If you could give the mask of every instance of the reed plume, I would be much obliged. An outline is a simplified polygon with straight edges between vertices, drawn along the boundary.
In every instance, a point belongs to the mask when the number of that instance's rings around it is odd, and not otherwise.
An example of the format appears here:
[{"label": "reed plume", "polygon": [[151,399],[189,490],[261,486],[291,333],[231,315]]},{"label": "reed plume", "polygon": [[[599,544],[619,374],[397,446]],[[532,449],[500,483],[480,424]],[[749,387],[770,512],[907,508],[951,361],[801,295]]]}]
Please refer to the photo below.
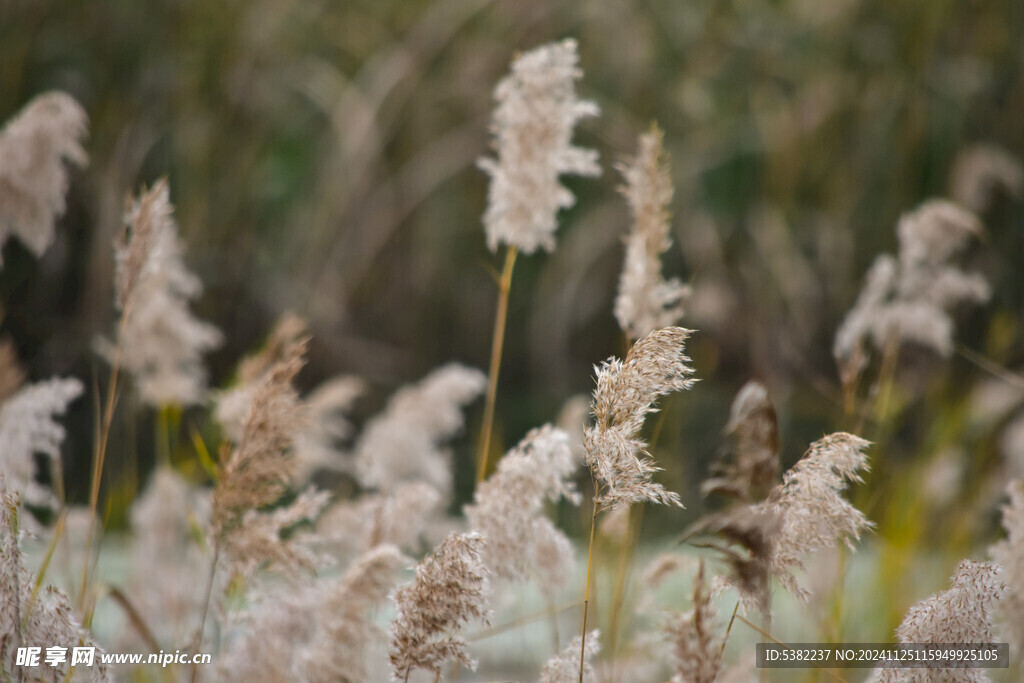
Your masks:
[{"label": "reed plume", "polygon": [[694,581],[691,611],[671,616],[664,627],[665,637],[672,646],[675,674],[671,683],[714,683],[722,668],[722,653],[724,642],[721,637],[716,637],[715,632],[718,627],[717,618],[711,604],[711,595],[706,589],[704,579],[704,567],[702,562]]},{"label": "reed plume", "polygon": [[396,580],[398,571],[410,561],[393,546],[381,545],[369,551],[355,561],[342,576],[298,585],[291,584],[264,597],[239,621],[239,633],[233,637],[218,663],[218,678],[227,681],[339,681],[343,683],[371,683],[368,654],[374,641],[384,637],[382,629],[373,622],[373,611],[383,603]]},{"label": "reed plume", "polygon": [[484,562],[493,574],[511,580],[536,579],[545,590],[560,586],[571,573],[573,562],[572,542],[542,513],[545,500],[556,502],[563,497],[579,504],[579,495],[570,479],[579,465],[570,448],[568,433],[548,425],[529,432],[520,443],[500,460],[496,472],[477,488],[472,505],[465,506],[465,514],[471,528],[481,533],[486,541],[483,551]]},{"label": "reed plume", "polygon": [[78,380],[55,378],[25,386],[6,398],[0,406],[0,471],[7,477],[7,486],[17,492],[29,506],[48,507],[59,503],[52,490],[39,483],[36,478],[36,464],[32,456],[38,454],[44,456],[50,464],[60,459],[60,447],[65,435],[65,429],[53,419],[66,411],[68,405],[82,393],[82,385]]},{"label": "reed plume", "polygon": [[497,159],[481,158],[479,165],[491,178],[486,211],[483,218],[489,248],[494,252],[503,242],[529,255],[539,247],[549,251],[555,249],[556,212],[574,205],[575,198],[559,181],[559,176],[566,174],[597,176],[600,172],[595,151],[573,146],[571,140],[574,126],[579,120],[600,113],[594,102],[577,100],[574,84],[583,74],[578,67],[577,42],[570,39],[539,47],[518,56],[512,63],[510,74],[497,84],[494,95],[497,104],[491,125]]},{"label": "reed plume", "polygon": [[[42,579],[33,575],[25,566],[22,548],[23,533],[19,523],[22,501],[17,491],[8,490],[6,477],[0,472],[0,669],[5,675],[16,674],[20,681],[24,675],[33,676],[34,670],[17,666],[16,657],[18,647],[39,647],[44,649],[55,646],[63,647],[84,646],[97,648],[93,667],[77,667],[75,671],[82,679],[99,682],[112,680],[108,667],[100,661],[101,648],[75,617],[68,597],[54,586],[45,584],[35,585]],[[66,650],[65,661],[53,667],[41,663],[57,677],[69,677],[70,650]]]},{"label": "reed plume", "polygon": [[639,137],[637,157],[617,166],[626,181],[620,190],[627,199],[633,223],[626,238],[625,258],[614,305],[614,314],[621,328],[630,339],[638,339],[655,330],[680,323],[691,289],[676,278],[667,281],[662,277],[660,257],[670,246],[670,205],[673,193],[668,157],[663,149],[663,132],[654,125],[650,132]]},{"label": "reed plume", "polygon": [[683,346],[691,331],[676,326],[654,331],[635,343],[623,362],[613,357],[595,369],[597,380],[592,406],[595,424],[586,429],[584,440],[587,464],[593,472],[599,487],[597,502],[605,508],[644,501],[682,506],[678,495],[651,481],[652,474],[660,470],[646,450],[647,446],[639,434],[647,415],[657,410],[654,406],[655,400],[674,391],[689,389],[695,381],[689,377],[693,372]]},{"label": "reed plume", "polygon": [[215,392],[216,406],[213,414],[228,439],[237,444],[241,440],[246,419],[249,414],[254,394],[261,381],[275,365],[287,360],[288,355],[296,345],[308,338],[309,332],[308,324],[302,317],[287,311],[275,323],[262,349],[245,357],[239,364],[237,382],[229,389]]},{"label": "reed plume", "polygon": [[398,589],[394,596],[398,611],[391,625],[390,663],[396,680],[407,680],[413,669],[424,669],[439,675],[444,662],[453,660],[475,670],[476,662],[469,655],[459,632],[466,623],[478,619],[487,620],[488,613],[489,574],[482,557],[484,539],[476,532],[450,535],[433,554],[424,559],[417,567],[414,581]]},{"label": "reed plume", "polygon": [[213,495],[212,520],[212,537],[217,551],[224,551],[236,568],[251,568],[263,562],[272,562],[285,569],[311,568],[312,558],[295,537],[285,542],[279,532],[307,519],[315,519],[327,503],[327,494],[306,492],[290,504],[265,513],[259,510],[278,501],[292,479],[294,463],[292,446],[295,435],[303,427],[305,413],[291,382],[304,364],[305,339],[292,343],[283,354],[283,359],[270,367],[255,388],[239,442],[234,447],[224,444],[217,482]]},{"label": "reed plume", "polygon": [[[997,563],[962,560],[951,578],[952,586],[910,607],[896,632],[899,643],[962,643],[989,644],[994,642],[992,615],[1005,589],[1001,579],[1002,570]],[[991,680],[985,669],[956,668],[899,669],[884,668],[876,670],[873,680],[879,683],[982,683]]]},{"label": "reed plume", "polygon": [[318,537],[327,552],[340,559],[355,558],[375,547],[385,544],[394,545],[410,553],[419,553],[424,539],[440,520],[442,496],[433,486],[424,482],[409,482],[398,485],[392,492],[364,495],[354,500],[342,500],[330,507],[321,518],[317,528]]},{"label": "reed plume", "polygon": [[141,495],[131,504],[130,515],[132,527],[130,593],[135,608],[148,619],[147,623],[160,643],[183,643],[200,615],[203,606],[205,573],[203,552],[197,537],[200,521],[209,519],[210,505],[209,491],[192,485],[182,475],[165,465],[157,468]]},{"label": "reed plume", "polygon": [[867,457],[862,453],[870,444],[866,440],[851,434],[838,432],[812,443],[804,457],[784,475],[782,483],[771,494],[765,504],[766,508],[780,516],[782,524],[772,563],[772,571],[785,588],[800,599],[806,600],[810,593],[797,582],[794,572],[804,569],[803,557],[822,548],[831,547],[841,540],[850,550],[854,550],[853,540],[859,540],[861,533],[872,528],[874,524],[842,496],[849,482],[862,482],[860,472],[868,469]]},{"label": "reed plume", "polygon": [[486,379],[480,371],[454,363],[435,370],[416,384],[401,389],[392,396],[383,412],[367,423],[355,447],[357,471],[362,484],[386,493],[392,491],[402,483],[420,481],[427,482],[446,497],[451,490],[450,452],[440,447],[440,443],[456,434],[463,426],[461,407],[473,400],[485,389]]},{"label": "reed plume", "polygon": [[66,163],[84,167],[89,159],[80,141],[86,136],[88,117],[77,101],[66,93],[54,91],[38,95],[0,129],[0,250],[11,236],[16,236],[35,257],[40,257],[55,240],[55,219],[64,213],[68,179]]},{"label": "reed plume", "polygon": [[878,256],[868,273],[865,284],[854,307],[847,313],[835,336],[833,351],[846,382],[856,377],[866,364],[865,344],[884,350],[891,340],[900,343],[912,342],[947,357],[953,352],[953,324],[951,314],[960,305],[985,302],[990,296],[989,286],[982,276],[964,271],[955,262],[973,238],[979,237],[984,229],[974,214],[949,201],[929,200],[916,209],[901,216],[897,228],[899,243],[898,259],[886,254]]},{"label": "reed plume", "polygon": [[[584,639],[580,636],[575,636],[561,652],[547,661],[541,670],[539,683],[574,683],[578,680],[579,672],[579,655]],[[590,681],[595,680],[595,673],[592,663],[600,651],[600,632],[596,629],[587,634],[585,649],[583,673],[584,679]]]},{"label": "reed plume", "polygon": [[722,458],[716,459],[711,468],[711,476],[702,483],[701,490],[705,495],[715,493],[750,502],[758,502],[764,499],[777,481],[779,469],[779,438],[777,417],[765,387],[756,381],[750,381],[745,384],[736,395],[731,406],[729,422],[724,429],[730,445]]},{"label": "reed plume", "polygon": [[121,317],[116,343],[99,340],[98,349],[112,363],[126,368],[131,374],[142,399],[154,407],[168,404],[191,405],[204,400],[206,379],[202,355],[220,345],[222,338],[218,329],[193,317],[188,305],[202,293],[201,281],[187,269],[183,261],[184,249],[175,224],[167,179],[162,179],[149,190],[143,190],[127,209],[124,228],[115,243],[115,277],[116,301]]}]

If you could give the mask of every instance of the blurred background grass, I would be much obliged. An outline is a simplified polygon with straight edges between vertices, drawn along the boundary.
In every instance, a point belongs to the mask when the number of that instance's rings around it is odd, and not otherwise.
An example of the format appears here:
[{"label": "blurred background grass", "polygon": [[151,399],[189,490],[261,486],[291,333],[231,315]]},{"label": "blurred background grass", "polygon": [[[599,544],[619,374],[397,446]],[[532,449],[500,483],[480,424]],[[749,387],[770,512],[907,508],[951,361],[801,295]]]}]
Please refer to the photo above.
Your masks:
[{"label": "blurred background grass", "polygon": [[[667,485],[682,492],[691,518],[702,510],[696,488],[720,442],[732,394],[752,376],[767,384],[779,411],[785,467],[825,432],[858,426],[844,416],[831,339],[875,254],[895,251],[898,216],[930,196],[946,196],[954,156],[972,142],[994,143],[1020,158],[1024,145],[1024,5],[1014,0],[889,3],[878,0],[591,1],[479,0],[177,2],[0,0],[0,119],[6,119],[38,92],[62,88],[80,100],[90,115],[89,169],[75,173],[57,244],[38,262],[9,242],[0,284],[4,326],[34,380],[56,373],[105,377],[91,349],[92,338],[113,328],[111,244],[126,195],[166,173],[191,265],[208,288],[195,311],[224,330],[227,344],[209,359],[213,385],[226,384],[240,355],[259,345],[278,314],[291,309],[310,319],[314,335],[305,387],[337,372],[362,375],[375,387],[358,409],[363,417],[381,405],[388,392],[451,359],[486,368],[496,288],[481,226],[487,183],[474,161],[489,152],[491,93],[515,52],[570,35],[580,40],[583,94],[603,109],[576,132],[578,144],[599,149],[605,173],[599,180],[569,178],[579,204],[563,214],[556,252],[519,259],[513,288],[498,404],[498,435],[510,446],[529,428],[554,418],[567,397],[592,389],[592,365],[623,348],[611,311],[628,217],[612,163],[633,151],[637,134],[658,121],[674,164],[674,240],[664,271],[691,281],[696,295],[684,325],[698,329],[689,346],[701,384],[667,403],[657,451]],[[883,573],[907,572],[892,591],[911,590],[891,607],[896,623],[907,603],[923,596],[906,585],[915,556],[935,552],[956,560],[994,538],[998,524],[996,478],[1007,470],[996,444],[1007,419],[972,414],[971,388],[987,376],[959,355],[948,362],[910,357],[886,414],[863,425],[877,470],[858,498],[879,529]],[[995,362],[1013,368],[1022,365],[1024,215],[1019,201],[1000,195],[984,217],[989,232],[975,259],[994,287],[994,301],[960,321],[958,340]],[[132,407],[130,395],[109,456],[115,520],[152,461],[154,418]],[[71,497],[85,496],[93,401],[84,400],[71,414],[66,470]],[[470,496],[478,406],[465,439],[456,444],[460,496]],[[957,465],[952,496],[936,497],[925,475],[947,453]],[[676,531],[681,517],[646,520],[654,530]]]}]

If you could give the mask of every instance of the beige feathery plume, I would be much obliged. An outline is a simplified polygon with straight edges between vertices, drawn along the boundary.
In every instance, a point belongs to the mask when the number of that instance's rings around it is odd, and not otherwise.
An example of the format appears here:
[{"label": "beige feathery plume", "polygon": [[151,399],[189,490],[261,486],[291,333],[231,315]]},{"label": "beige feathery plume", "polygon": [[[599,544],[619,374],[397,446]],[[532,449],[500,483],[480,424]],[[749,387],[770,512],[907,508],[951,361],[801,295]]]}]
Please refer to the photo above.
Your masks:
[{"label": "beige feathery plume", "polygon": [[238,383],[229,389],[215,392],[216,405],[214,415],[228,439],[237,444],[241,439],[245,421],[250,409],[254,393],[260,381],[272,367],[285,360],[286,356],[295,345],[308,337],[309,329],[306,321],[294,313],[286,312],[276,322],[261,350],[246,357],[238,364]]},{"label": "beige feathery plume", "polygon": [[899,249],[898,260],[887,254],[879,255],[868,273],[865,284],[855,305],[848,313],[836,333],[833,352],[844,378],[855,378],[867,362],[863,346],[869,342],[879,349],[885,349],[891,340],[914,343],[933,350],[943,356],[950,356],[953,348],[953,323],[950,314],[960,304],[984,302],[990,297],[990,290],[984,277],[961,270],[954,262],[971,240],[981,235],[984,230],[974,214],[947,200],[930,200],[900,218],[898,226]]},{"label": "beige feathery plume", "polygon": [[682,506],[678,495],[651,481],[652,474],[660,469],[655,466],[639,433],[648,414],[657,411],[653,404],[660,397],[675,391],[689,389],[696,380],[689,378],[693,371],[684,352],[684,344],[691,331],[676,326],[654,331],[635,343],[624,361],[612,358],[596,368],[597,386],[593,395],[592,410],[596,423],[586,429],[584,440],[587,463],[599,483],[598,503],[606,508],[643,501]]},{"label": "beige feathery plume", "polygon": [[[742,500],[724,511],[706,515],[691,526],[684,535],[686,539],[703,534],[714,535],[728,544],[724,547],[711,546],[723,556],[730,573],[714,578],[711,591],[716,593],[728,587],[736,587],[745,605],[770,615],[770,578],[775,575],[786,589],[804,601],[811,595],[796,579],[795,572],[804,569],[804,557],[825,547],[834,547],[840,539],[852,550],[852,539],[859,540],[861,533],[874,525],[841,495],[850,481],[861,481],[860,472],[867,469],[867,459],[863,451],[870,443],[848,433],[835,433],[812,444],[802,459],[784,475],[782,483],[777,485],[763,502]],[[753,403],[737,402],[741,405],[765,405],[759,401]]]},{"label": "beige feathery plume", "polygon": [[33,456],[39,454],[46,456],[49,462],[60,458],[60,446],[65,434],[64,428],[54,420],[55,416],[63,414],[71,402],[82,393],[82,385],[78,380],[55,378],[23,387],[4,401],[0,409],[0,470],[7,478],[7,484],[21,495],[28,505],[44,507],[57,503],[53,492],[36,481],[36,468]]},{"label": "beige feathery plume", "polygon": [[65,196],[68,184],[65,161],[80,166],[86,165],[88,157],[80,142],[87,132],[87,115],[75,99],[63,92],[49,92],[37,96],[0,130],[0,249],[13,234],[37,257],[41,256],[55,238],[54,221],[65,209]]},{"label": "beige feathery plume", "polygon": [[711,546],[721,555],[729,570],[726,575],[716,576],[712,583],[712,593],[716,595],[727,588],[736,588],[744,607],[757,609],[764,615],[770,615],[770,581],[782,526],[780,514],[775,510],[763,504],[738,503],[723,512],[707,515],[692,525],[683,536],[688,538],[708,533],[726,542],[725,546]]},{"label": "beige feathery plume", "polygon": [[667,156],[663,149],[663,133],[655,125],[651,132],[640,136],[637,157],[618,166],[627,184],[621,189],[629,205],[633,223],[626,240],[626,253],[613,310],[621,328],[631,339],[637,339],[657,329],[678,324],[682,317],[691,289],[676,278],[667,281],[662,278],[660,256],[671,244],[669,207],[673,194],[673,190]]},{"label": "beige feathery plume", "polygon": [[447,497],[451,489],[450,454],[438,444],[457,433],[463,426],[461,407],[479,396],[486,386],[486,377],[478,370],[453,363],[435,370],[416,384],[402,388],[392,396],[383,412],[367,423],[355,447],[357,472],[363,485],[387,493],[406,482],[425,481]]},{"label": "beige feathery plume", "polygon": [[350,681],[354,683],[370,682],[366,655],[369,645],[385,637],[385,632],[372,622],[372,611],[386,599],[396,580],[398,571],[409,564],[409,560],[393,545],[381,545],[367,552],[350,567],[342,578],[319,591],[316,622],[316,634],[299,659],[299,679],[310,681]]},{"label": "beige feathery plume", "polygon": [[751,502],[762,501],[776,483],[779,470],[779,438],[777,417],[765,387],[756,381],[750,381],[743,386],[734,399],[731,407],[730,418],[725,431],[731,442],[728,452],[732,457],[719,459],[712,464],[710,477],[702,483],[701,489],[704,494],[717,493]]},{"label": "beige feathery plume", "polygon": [[542,513],[545,499],[555,502],[564,497],[578,504],[579,495],[570,479],[579,465],[570,448],[568,434],[549,424],[528,433],[520,443],[500,460],[497,471],[477,488],[472,505],[466,506],[465,513],[471,528],[480,532],[485,537],[484,555],[485,563],[493,574],[513,581],[534,578],[546,590],[561,586],[571,573],[573,562],[573,547],[568,538]]},{"label": "beige feathery plume", "polygon": [[476,662],[469,655],[459,633],[464,624],[476,619],[486,620],[489,613],[486,604],[490,578],[482,557],[484,540],[478,533],[451,534],[434,553],[417,565],[415,581],[398,589],[394,596],[398,611],[391,625],[390,661],[395,678],[406,681],[412,670],[425,669],[438,675],[445,662],[454,660],[472,669],[476,668]]},{"label": "beige feathery plume", "polygon": [[304,425],[304,410],[292,385],[292,380],[304,364],[305,339],[290,345],[283,354],[283,359],[271,367],[260,380],[255,389],[239,442],[233,448],[225,444],[216,488],[213,495],[212,533],[216,546],[223,550],[234,567],[243,571],[269,560],[285,570],[311,566],[312,557],[296,538],[283,540],[279,532],[306,519],[315,519],[327,503],[327,494],[306,492],[288,506],[264,513],[258,510],[278,501],[293,476],[294,459],[292,446],[295,435]]},{"label": "beige feathery plume", "polygon": [[[579,680],[580,672],[580,652],[583,645],[581,636],[575,636],[560,653],[547,661],[541,671],[539,683],[575,683]],[[600,632],[595,629],[587,634],[584,656],[583,675],[583,680],[592,682],[595,678],[595,673],[591,662],[596,657],[600,650],[599,640]]]},{"label": "beige feathery plume", "polygon": [[220,345],[222,338],[218,329],[193,317],[187,306],[202,293],[202,283],[184,266],[183,258],[184,248],[177,233],[167,180],[162,179],[148,191],[143,190],[127,210],[124,229],[115,242],[115,275],[116,303],[121,312],[121,322],[116,345],[104,340],[98,342],[99,351],[111,362],[115,362],[130,370],[143,401],[155,406],[168,404],[191,405],[204,399],[206,378],[201,355]]},{"label": "beige feathery plume", "polygon": [[821,548],[834,546],[840,539],[853,551],[852,539],[859,540],[861,533],[872,528],[873,524],[856,508],[841,496],[850,481],[861,482],[860,472],[868,469],[867,458],[863,452],[871,443],[852,434],[838,432],[814,442],[802,459],[785,474],[781,485],[774,490],[764,505],[767,511],[780,515],[782,524],[772,563],[772,570],[784,587],[803,601],[810,595],[796,580],[794,572],[804,569],[802,557]]},{"label": "beige feathery plume", "polygon": [[[8,490],[5,476],[0,472],[0,671],[7,675],[15,674],[19,681],[22,675],[32,676],[34,672],[16,665],[18,647],[41,647],[44,654],[46,648],[56,646],[69,648],[76,646],[97,647],[93,667],[79,667],[75,668],[76,678],[93,681],[111,681],[111,676],[107,666],[101,662],[102,649],[81,626],[75,617],[68,597],[55,587],[44,584],[40,590],[35,590],[36,577],[26,569],[21,547],[22,533],[19,527],[21,501],[17,492]],[[69,655],[64,662],[52,668],[41,662],[54,678],[62,680],[69,676]]]},{"label": "beige feathery plume", "polygon": [[989,144],[975,144],[960,150],[955,158],[950,175],[950,193],[952,198],[961,205],[976,213],[981,213],[990,207],[1000,189],[1013,197],[1020,197],[1024,192],[1024,167],[1018,159],[1007,151],[997,146]]},{"label": "beige feathery plume", "polygon": [[354,474],[354,461],[350,453],[344,452],[339,448],[339,442],[352,436],[353,428],[345,416],[365,388],[364,382],[357,377],[341,376],[327,380],[303,398],[307,406],[308,420],[307,426],[297,434],[295,441],[296,467],[294,479],[298,482],[308,481],[319,470],[329,470]]},{"label": "beige feathery plume", "polygon": [[[951,578],[952,586],[948,590],[938,593],[910,607],[896,633],[899,643],[969,643],[982,644],[995,642],[992,623],[992,615],[1005,589],[1001,579],[1002,570],[997,563],[962,560]],[[983,683],[991,680],[985,669],[971,668],[954,669],[918,668],[899,669],[884,668],[876,670],[873,680],[880,683]]]},{"label": "beige feathery plume", "polygon": [[494,252],[502,242],[531,254],[539,247],[549,251],[555,248],[556,213],[575,204],[575,197],[558,181],[561,174],[596,176],[600,174],[596,151],[575,147],[570,142],[577,120],[600,113],[594,102],[577,100],[574,84],[583,74],[578,67],[577,43],[572,39],[542,46],[518,56],[511,65],[511,73],[498,83],[494,95],[497,105],[491,125],[497,159],[485,158],[479,161],[479,167],[491,176],[487,208],[483,218],[489,248]]},{"label": "beige feathery plume", "polygon": [[370,494],[351,501],[340,501],[327,510],[318,524],[318,535],[326,550],[340,561],[356,557],[379,545],[389,544],[411,553],[421,553],[422,538],[441,510],[442,495],[429,484],[422,482],[409,482],[398,486],[388,494]]},{"label": "beige feathery plume", "polygon": [[1017,653],[1024,652],[1024,481],[1014,479],[1008,487],[1009,503],[1002,508],[1002,522],[1008,536],[992,546],[989,550],[990,557],[1003,567],[1003,578],[1008,588],[1000,604],[1000,619],[1005,639],[1010,642],[1011,651]]},{"label": "beige feathery plume", "polygon": [[268,682],[287,680],[314,681],[338,681],[344,683],[370,683],[367,656],[371,644],[384,637],[383,630],[372,621],[372,612],[385,601],[397,578],[398,572],[410,561],[393,546],[384,545],[370,550],[358,559],[341,577],[298,585],[292,584],[260,599],[256,606],[243,613],[229,635],[228,645],[218,660],[218,681]]},{"label": "beige feathery plume", "polygon": [[[144,617],[160,643],[184,643],[197,622],[203,606],[203,591],[207,570],[204,566],[204,555],[195,533],[200,521],[208,518],[210,502],[208,491],[192,485],[183,477],[168,466],[162,466],[155,471],[144,491],[131,505],[132,540],[130,551],[132,563],[129,581],[129,593],[135,606]],[[141,642],[133,641],[125,644],[131,647],[143,646]]]},{"label": "beige feathery plume", "polygon": [[672,647],[675,673],[671,683],[714,683],[722,668],[722,658],[723,638],[714,634],[719,627],[715,613],[712,607],[710,593],[705,589],[703,561],[695,578],[693,588],[692,608],[688,613],[673,615],[664,626],[665,637]]}]

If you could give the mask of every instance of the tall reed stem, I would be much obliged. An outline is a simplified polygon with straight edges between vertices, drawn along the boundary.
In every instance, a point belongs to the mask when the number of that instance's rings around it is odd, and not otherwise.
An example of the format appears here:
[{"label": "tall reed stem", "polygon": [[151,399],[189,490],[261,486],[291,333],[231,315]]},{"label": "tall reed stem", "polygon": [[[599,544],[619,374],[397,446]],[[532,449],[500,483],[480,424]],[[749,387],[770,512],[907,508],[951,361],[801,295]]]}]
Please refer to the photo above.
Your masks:
[{"label": "tall reed stem", "polygon": [[585,651],[587,631],[587,625],[592,565],[595,534],[596,520],[599,510],[598,505],[599,491],[595,485],[592,517],[590,531],[587,568],[585,591],[583,609],[583,618],[580,661],[579,676],[579,683],[583,683],[583,676],[585,660]]},{"label": "tall reed stem", "polygon": [[507,317],[509,295],[514,267],[518,251],[516,247],[511,245],[507,247],[504,267],[498,283],[499,288],[492,343],[486,399],[477,459],[478,465],[476,479],[478,483],[484,480],[488,474],[489,460],[498,382]]},{"label": "tall reed stem", "polygon": [[90,523],[87,533],[81,583],[78,599],[80,609],[84,611],[91,561],[91,551],[95,529],[97,525],[97,512],[99,492],[106,452],[112,425],[113,415],[117,400],[117,386],[122,349],[122,342],[131,307],[126,306],[121,318],[112,363],[105,404],[103,410],[101,427],[94,452],[89,504],[89,515]]},{"label": "tall reed stem", "polygon": [[[212,560],[208,577],[202,614],[198,632],[196,638],[196,653],[201,652],[204,631],[210,603],[216,570],[219,558],[220,546],[220,542],[215,542]],[[193,660],[190,679],[191,683],[195,683],[197,674],[197,663]]]}]

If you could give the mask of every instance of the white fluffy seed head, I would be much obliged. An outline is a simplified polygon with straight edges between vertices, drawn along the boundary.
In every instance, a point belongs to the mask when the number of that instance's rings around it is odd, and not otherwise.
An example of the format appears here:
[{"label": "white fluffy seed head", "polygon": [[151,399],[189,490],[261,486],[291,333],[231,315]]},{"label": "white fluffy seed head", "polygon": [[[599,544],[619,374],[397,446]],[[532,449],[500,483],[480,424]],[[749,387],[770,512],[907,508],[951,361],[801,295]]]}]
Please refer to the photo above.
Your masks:
[{"label": "white fluffy seed head", "polygon": [[87,132],[87,115],[77,101],[69,95],[57,91],[40,94],[30,102],[0,130],[0,249],[10,236],[16,236],[37,257],[41,256],[55,238],[54,222],[64,211],[68,181],[65,163],[84,166],[89,158],[80,142]]},{"label": "white fluffy seed head", "polygon": [[601,174],[595,151],[571,145],[573,128],[579,119],[599,114],[593,102],[577,100],[574,84],[583,74],[578,67],[577,45],[573,39],[542,46],[518,56],[512,63],[511,72],[496,87],[494,96],[498,105],[493,115],[491,127],[497,159],[485,158],[479,161],[479,167],[491,176],[487,207],[483,219],[489,248],[494,251],[504,243],[531,254],[539,247],[549,251],[554,249],[557,211],[574,205],[575,198],[559,181],[559,175],[570,174],[593,176]]},{"label": "white fluffy seed head", "polygon": [[599,503],[606,507],[643,501],[681,506],[678,495],[651,481],[651,476],[659,469],[646,451],[647,445],[639,435],[648,414],[656,411],[654,404],[657,399],[672,392],[691,388],[694,382],[684,347],[685,342],[691,331],[676,326],[654,331],[635,343],[624,362],[613,357],[596,369],[597,383],[593,396],[592,410],[596,423],[586,429],[584,440],[587,464],[597,478],[600,488]]}]

